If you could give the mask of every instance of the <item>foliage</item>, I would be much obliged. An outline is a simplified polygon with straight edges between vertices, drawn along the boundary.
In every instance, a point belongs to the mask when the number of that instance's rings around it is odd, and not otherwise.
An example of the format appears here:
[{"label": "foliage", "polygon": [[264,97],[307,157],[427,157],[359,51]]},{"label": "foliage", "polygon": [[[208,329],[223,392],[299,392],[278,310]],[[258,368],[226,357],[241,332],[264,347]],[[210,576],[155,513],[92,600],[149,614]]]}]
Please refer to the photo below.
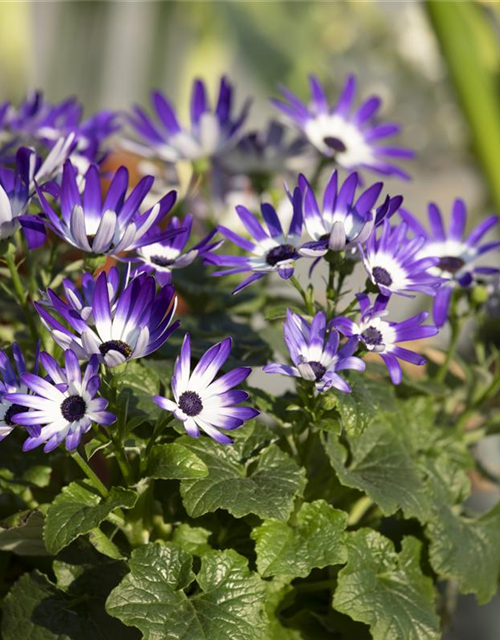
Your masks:
[{"label": "foliage", "polygon": [[[244,238],[226,224],[218,202],[221,177],[234,179],[228,168],[241,151],[235,136],[245,117],[231,121],[231,88],[223,79],[216,111],[210,111],[203,83],[195,84],[191,128],[169,137],[176,117],[158,93],[152,102],[167,123],[164,141],[143,113],[138,124],[156,153],[159,173],[190,168],[187,192],[179,190],[174,219],[160,228],[155,218],[173,210],[175,197],[168,194],[150,210],[136,200],[151,178],[130,189],[120,169],[102,203],[101,186],[108,175],[97,154],[84,176],[68,163],[40,186],[30,173],[21,187],[26,199],[21,222],[10,217],[0,231],[2,341],[11,343],[0,354],[0,559],[1,635],[6,640],[141,640],[438,640],[453,612],[450,591],[474,595],[479,603],[488,603],[497,591],[500,568],[500,505],[482,513],[471,513],[472,479],[500,482],[476,461],[474,443],[499,431],[500,362],[496,348],[480,330],[473,335],[475,351],[465,360],[455,353],[462,325],[473,317],[483,324],[500,289],[492,271],[476,269],[475,258],[499,248],[499,243],[478,244],[494,220],[463,238],[433,240],[403,209],[398,196],[375,203],[383,188],[376,182],[354,201],[355,190],[366,186],[345,159],[345,144],[334,136],[309,144],[316,165],[308,183],[302,174],[280,204],[281,177],[293,184],[287,162],[301,144],[279,145],[268,158],[253,136],[245,140],[258,157],[258,165],[237,175],[245,179],[240,198],[249,191],[264,204],[259,218],[240,205],[237,213],[248,232]],[[385,321],[387,308],[416,291],[434,300],[434,325],[425,311],[400,322]],[[377,165],[377,152],[396,158],[408,156],[402,148],[373,146],[370,164],[361,161],[358,170],[407,175],[394,164]],[[446,322],[451,330],[450,343],[427,367],[419,341],[436,335]],[[0,153],[0,219],[11,202],[2,182],[15,162],[2,146]],[[327,278],[294,276],[294,262],[317,256]],[[413,258],[425,243],[463,248],[462,254]],[[161,153],[191,153],[217,132],[219,148],[174,162]],[[35,255],[28,246],[33,219],[51,231]],[[291,105],[279,107],[299,120],[318,115],[286,93]],[[369,98],[349,120],[349,126],[360,126],[379,106]],[[465,206],[456,200],[451,234],[457,237],[465,223]],[[349,278],[355,269],[365,269],[366,283],[355,297]],[[180,223],[189,225],[190,250],[178,249]],[[325,182],[327,212],[321,217],[314,193]],[[313,102],[323,114],[323,88],[313,79]],[[280,215],[289,206],[293,211],[289,234],[282,233]],[[243,271],[252,274],[251,287],[233,296]],[[373,141],[394,128],[369,121]],[[20,149],[21,165],[40,164],[31,149]],[[431,228],[441,236],[441,213],[431,206]],[[325,171],[335,163],[350,173],[338,190],[339,174]],[[313,241],[300,245],[299,233],[307,223]],[[91,128],[87,122],[78,122],[68,139]],[[399,361],[420,365],[420,375],[400,367]],[[286,390],[278,392],[275,374],[287,376]],[[218,253],[235,239],[237,255]],[[84,224],[93,222],[98,211],[99,230],[92,234]],[[277,157],[284,161],[280,171],[266,167]],[[74,103],[70,101],[56,108],[55,120]],[[224,278],[211,277],[215,268],[229,268]],[[76,167],[81,148],[68,146]],[[349,79],[343,97],[353,95],[354,83]],[[17,374],[9,365],[9,353],[19,367]],[[398,346],[411,340],[412,351]],[[69,227],[57,215],[70,216]]]}]

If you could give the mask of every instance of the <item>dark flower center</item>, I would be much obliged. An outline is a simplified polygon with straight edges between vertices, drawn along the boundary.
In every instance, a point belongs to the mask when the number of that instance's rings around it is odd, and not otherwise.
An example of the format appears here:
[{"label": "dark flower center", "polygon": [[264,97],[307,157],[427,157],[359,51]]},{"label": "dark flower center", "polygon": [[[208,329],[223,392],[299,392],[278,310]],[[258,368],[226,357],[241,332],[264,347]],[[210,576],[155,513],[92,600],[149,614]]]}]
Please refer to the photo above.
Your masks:
[{"label": "dark flower center", "polygon": [[326,371],[326,367],[319,362],[317,361],[308,361],[307,363],[311,368],[314,374],[317,381],[321,379],[325,373]]},{"label": "dark flower center", "polygon": [[110,351],[117,351],[126,358],[129,358],[132,354],[132,348],[126,343],[120,340],[111,340],[101,344],[99,347],[100,351],[103,357]]},{"label": "dark flower center", "polygon": [[61,406],[61,412],[64,418],[69,422],[77,421],[84,417],[87,408],[85,400],[81,396],[77,395],[67,397],[62,403]]},{"label": "dark flower center", "polygon": [[361,337],[364,342],[368,345],[374,346],[382,344],[382,335],[380,331],[374,327],[370,326],[361,333]]},{"label": "dark flower center", "polygon": [[335,137],[328,136],[323,139],[324,143],[331,149],[338,152],[346,152],[347,148],[343,141]]},{"label": "dark flower center", "polygon": [[377,266],[373,268],[372,273],[376,283],[385,286],[390,286],[393,282],[391,277],[387,270],[381,267]]},{"label": "dark flower center", "polygon": [[6,425],[11,426],[16,424],[13,420],[13,416],[19,413],[28,411],[27,407],[17,404],[12,404],[7,410],[5,414],[3,419]]},{"label": "dark flower center", "polygon": [[156,265],[162,267],[166,267],[170,266],[174,264],[175,260],[160,256],[151,256],[149,261]]},{"label": "dark flower center", "polygon": [[270,266],[274,266],[280,262],[288,260],[296,259],[298,255],[295,247],[289,244],[284,244],[273,248],[269,252],[266,257],[266,261]]},{"label": "dark flower center", "polygon": [[195,416],[201,413],[203,409],[202,401],[200,397],[196,392],[192,391],[186,391],[181,394],[178,403],[178,405],[183,412],[187,415],[191,417]]},{"label": "dark flower center", "polygon": [[441,270],[449,273],[454,274],[462,268],[465,263],[461,258],[453,256],[445,256],[440,259],[437,265]]}]

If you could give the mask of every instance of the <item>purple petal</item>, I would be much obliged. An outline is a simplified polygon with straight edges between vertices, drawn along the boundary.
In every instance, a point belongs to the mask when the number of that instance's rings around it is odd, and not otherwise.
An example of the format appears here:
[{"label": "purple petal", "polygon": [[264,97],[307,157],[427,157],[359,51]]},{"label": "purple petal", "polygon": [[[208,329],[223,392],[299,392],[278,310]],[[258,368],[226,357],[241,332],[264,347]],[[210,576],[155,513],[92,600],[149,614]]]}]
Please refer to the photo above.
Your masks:
[{"label": "purple petal", "polygon": [[199,124],[201,117],[208,109],[208,105],[204,83],[198,79],[194,82],[191,103],[191,119],[194,124]]},{"label": "purple petal", "polygon": [[434,321],[437,327],[443,326],[447,320],[450,301],[453,290],[451,286],[441,286],[437,292],[434,299],[433,310],[433,315]]},{"label": "purple petal", "polygon": [[354,76],[350,75],[347,79],[337,103],[334,111],[338,114],[344,116],[348,115],[349,111],[351,108],[354,99],[356,88],[356,81]]},{"label": "purple petal", "polygon": [[162,123],[170,134],[174,135],[182,130],[179,124],[174,110],[162,93],[155,91],[152,95],[153,102],[157,113]]},{"label": "purple petal", "polygon": [[402,370],[400,365],[396,357],[390,354],[384,353],[381,356],[389,372],[392,381],[394,385],[400,385],[402,378]]},{"label": "purple petal", "polygon": [[451,240],[461,241],[465,230],[466,218],[467,217],[465,204],[463,200],[457,198],[454,203],[452,209],[449,230],[449,236]]}]

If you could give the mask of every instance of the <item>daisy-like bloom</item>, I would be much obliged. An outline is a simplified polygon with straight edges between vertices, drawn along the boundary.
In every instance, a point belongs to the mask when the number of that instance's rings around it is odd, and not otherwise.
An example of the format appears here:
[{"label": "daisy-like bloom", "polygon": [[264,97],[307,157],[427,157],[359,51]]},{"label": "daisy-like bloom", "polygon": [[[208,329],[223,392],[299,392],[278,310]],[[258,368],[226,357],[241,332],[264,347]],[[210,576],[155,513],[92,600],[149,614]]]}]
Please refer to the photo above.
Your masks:
[{"label": "daisy-like bloom", "polygon": [[244,422],[259,415],[259,411],[248,406],[236,406],[249,398],[248,393],[234,388],[245,380],[251,372],[251,367],[238,367],[213,380],[230,355],[232,340],[228,338],[210,348],[201,358],[191,373],[191,361],[190,336],[186,333],[180,355],[176,360],[171,384],[174,400],[155,395],[154,401],[162,408],[173,413],[176,418],[181,421],[188,435],[199,438],[200,429],[220,444],[232,444],[232,439],[219,429],[232,431],[242,426]]},{"label": "daisy-like bloom", "polygon": [[110,255],[115,256],[167,238],[178,233],[177,229],[162,231],[157,226],[170,211],[176,201],[176,191],[171,191],[154,206],[142,214],[139,209],[150,189],[154,180],[151,176],[143,178],[126,198],[128,187],[128,172],[125,167],[120,167],[113,177],[103,202],[101,195],[101,182],[98,168],[93,164],[85,175],[85,188],[82,196],[79,192],[77,182],[77,172],[69,160],[64,166],[60,197],[61,218],[54,210],[47,200],[41,189],[36,190],[44,213],[47,226],[67,242],[83,251],[99,255]]},{"label": "daisy-like bloom", "polygon": [[71,133],[66,137],[60,137],[45,158],[43,159],[35,153],[34,149],[25,147],[20,147],[17,152],[15,158],[8,156],[4,158],[0,155],[2,162],[5,166],[1,168],[2,172],[8,171],[7,166],[12,164],[16,172],[22,172],[23,180],[27,186],[30,197],[35,194],[35,187],[36,183],[44,186],[44,188],[51,192],[55,186],[50,181],[59,178],[63,166],[75,145],[75,135]]},{"label": "daisy-like bloom", "polygon": [[[83,321],[92,324],[94,323],[93,314],[93,305],[96,280],[91,273],[85,272],[82,277],[81,282],[81,291],[70,279],[64,278],[61,285],[63,289],[65,303],[68,307],[68,313],[71,313],[71,309],[80,316]],[[106,276],[109,301],[111,310],[114,310],[119,292],[126,287],[130,277],[130,270],[128,269],[122,283],[119,271],[116,267],[111,267]],[[50,297],[47,292],[41,292],[42,297],[37,303],[45,306],[49,308],[54,308]]]},{"label": "daisy-like bloom", "polygon": [[126,142],[127,146],[144,156],[153,155],[169,162],[175,162],[184,159],[193,161],[218,155],[236,143],[241,134],[241,129],[248,112],[250,101],[246,102],[238,114],[233,114],[233,87],[224,76],[221,80],[217,103],[214,109],[210,106],[204,83],[200,80],[196,80],[193,85],[190,114],[191,121],[189,129],[182,127],[178,120],[174,109],[163,93],[157,91],[152,93],[152,103],[157,119],[153,120],[141,107],[135,106],[133,115],[130,116],[130,121],[137,134],[144,140],[145,144]]},{"label": "daisy-like bloom", "polygon": [[221,234],[234,244],[248,252],[254,256],[242,256],[211,254],[205,255],[205,262],[218,266],[230,268],[214,272],[214,276],[253,272],[232,293],[236,293],[257,280],[272,272],[276,272],[284,279],[288,279],[294,274],[294,262],[300,258],[299,251],[303,220],[302,213],[302,201],[300,189],[296,188],[292,197],[293,214],[290,224],[288,234],[284,233],[281,223],[273,206],[267,202],[261,205],[262,214],[268,230],[266,231],[257,218],[249,210],[242,206],[237,206],[236,211],[241,221],[254,240],[254,243],[221,224],[218,228]]},{"label": "daisy-like bloom", "polygon": [[384,319],[388,314],[386,308],[388,299],[383,296],[378,296],[374,305],[370,306],[369,296],[360,293],[357,297],[359,304],[361,316],[358,324],[346,317],[340,316],[332,320],[330,324],[348,338],[355,337],[364,344],[368,351],[378,353],[388,369],[393,384],[400,384],[402,379],[402,370],[398,359],[406,361],[416,365],[423,365],[427,362],[424,357],[410,350],[401,347],[396,343],[418,340],[434,336],[439,332],[438,328],[432,325],[423,325],[428,316],[428,312],[422,312],[401,322],[391,322]]},{"label": "daisy-like bloom", "polygon": [[304,244],[300,250],[300,254],[312,257],[324,256],[328,251],[340,251],[365,242],[369,239],[375,226],[379,225],[386,218],[390,218],[403,202],[401,197],[388,198],[378,208],[374,208],[384,185],[380,181],[367,189],[355,200],[356,191],[359,184],[359,178],[357,172],[350,175],[338,189],[338,174],[335,169],[325,189],[321,209],[310,185],[303,175],[299,175],[299,185],[304,201],[304,224],[313,241]]},{"label": "daisy-like bloom", "polygon": [[119,128],[117,121],[117,114],[111,111],[105,110],[98,112],[86,120],[82,118],[83,107],[73,97],[56,104],[52,104],[46,101],[41,92],[31,92],[17,108],[7,103],[0,107],[0,128],[12,138],[11,143],[15,145],[22,144],[41,146],[50,150],[57,144],[60,139],[71,135],[75,138],[75,143],[72,148],[71,158],[82,170],[88,168],[89,164],[99,160],[102,155],[101,146],[104,140]]},{"label": "daisy-like bloom", "polygon": [[311,149],[302,137],[295,136],[291,138],[286,134],[291,134],[290,129],[276,121],[271,121],[266,129],[249,133],[242,137],[236,146],[221,158],[222,165],[232,174],[254,174],[261,175],[281,173],[287,169],[291,170],[296,165],[303,165],[306,158],[307,148]]},{"label": "daisy-like bloom", "polygon": [[182,228],[182,232],[175,236],[162,241],[149,244],[138,249],[136,258],[131,258],[132,262],[137,259],[140,263],[134,270],[133,274],[146,273],[153,273],[159,285],[163,286],[172,282],[172,270],[184,268],[190,265],[197,257],[217,248],[222,244],[222,240],[209,244],[218,230],[212,232],[186,252],[184,250],[191,234],[193,216],[189,214],[181,221],[176,217],[172,218],[167,229],[177,230]]},{"label": "daisy-like bloom", "polygon": [[433,203],[429,204],[428,212],[430,232],[413,216],[408,211],[401,211],[402,216],[416,235],[424,238],[425,242],[418,251],[417,257],[422,259],[431,256],[437,257],[438,261],[428,272],[443,279],[443,283],[436,293],[433,310],[434,320],[437,326],[442,326],[447,320],[450,301],[453,290],[458,287],[468,288],[481,276],[490,276],[499,272],[499,268],[480,266],[476,264],[485,253],[500,249],[500,241],[481,242],[483,238],[498,222],[498,216],[491,216],[481,222],[466,236],[465,231],[467,216],[465,203],[460,199],[456,199],[453,205],[448,230],[445,230],[441,213],[438,207]]},{"label": "daisy-like bloom", "polygon": [[419,252],[425,243],[425,238],[420,236],[412,239],[407,238],[408,225],[403,222],[392,228],[388,219],[384,219],[380,234],[373,233],[364,247],[360,246],[364,266],[372,283],[377,286],[381,294],[388,297],[393,293],[410,297],[416,292],[420,292],[430,295],[435,295],[437,287],[442,283],[442,279],[430,273],[429,269],[437,264],[440,259],[433,257],[420,257]]},{"label": "daisy-like bloom", "polygon": [[22,227],[30,250],[40,247],[45,242],[45,228],[38,216],[25,214],[31,199],[30,187],[31,179],[30,159],[35,155],[32,151],[26,148],[22,148],[17,151],[15,169],[0,168],[0,240],[4,240],[14,235],[18,228]]},{"label": "daisy-like bloom", "polygon": [[287,319],[283,322],[284,338],[292,360],[295,366],[272,363],[265,366],[263,370],[267,373],[281,374],[305,379],[314,382],[316,389],[321,392],[333,387],[348,394],[352,390],[347,383],[337,372],[349,369],[364,371],[366,365],[360,358],[353,356],[358,344],[357,338],[350,338],[339,350],[339,334],[336,329],[327,330],[325,312],[317,312],[310,324],[301,316],[287,309]]},{"label": "daisy-like bloom", "polygon": [[[118,295],[104,271],[96,279],[92,295],[92,312],[83,314],[75,309],[74,299],[66,303],[49,288],[46,295],[52,307],[48,308],[47,299],[43,303],[35,302],[34,304],[44,324],[56,342],[65,350],[72,349],[80,360],[86,360],[96,354],[99,361],[110,367],[117,366],[128,360],[144,357],[161,347],[171,334],[180,325],[178,321],[170,324],[176,308],[173,286],[165,286],[156,293],[156,280],[146,274],[141,274],[132,279]],[[66,326],[53,315],[58,315],[68,326]]]},{"label": "daisy-like bloom", "polygon": [[[26,406],[14,402],[7,399],[6,395],[12,393],[28,393],[28,389],[22,380],[22,376],[27,372],[24,356],[18,344],[14,343],[12,346],[12,352],[15,368],[13,366],[8,356],[4,350],[0,350],[0,440],[3,440],[6,436],[10,434],[18,423],[14,420],[14,416],[19,413],[27,410]],[[29,434],[34,436],[39,433],[39,427],[28,425],[27,429]],[[37,350],[34,369],[36,374],[38,366],[38,345]]]},{"label": "daisy-like bloom", "polygon": [[[44,451],[49,453],[65,440],[66,449],[71,452],[77,448],[83,435],[90,430],[93,421],[99,425],[108,426],[116,420],[116,416],[106,410],[109,401],[101,397],[96,397],[100,384],[100,379],[98,374],[99,362],[97,356],[90,359],[83,377],[77,355],[69,349],[65,354],[65,365],[62,369],[48,353],[41,353],[40,359],[48,375],[48,379],[28,372],[22,375],[22,380],[32,394],[18,392],[6,394],[7,399],[20,407],[20,411],[13,416],[16,422],[27,427],[38,426],[40,431],[35,435],[30,435],[23,444],[23,451],[29,451],[45,442]],[[27,407],[31,410],[21,410]]]},{"label": "daisy-like bloom", "polygon": [[281,89],[285,101],[279,100],[270,101],[287,116],[321,154],[332,159],[347,170],[368,169],[380,174],[408,179],[408,173],[391,163],[391,158],[408,159],[414,156],[413,151],[399,147],[387,146],[384,139],[399,132],[400,128],[397,124],[391,123],[381,124],[375,117],[381,105],[380,99],[375,96],[369,98],[353,111],[353,105],[356,89],[356,81],[353,75],[348,77],[337,103],[332,109],[329,104],[325,92],[321,84],[315,76],[310,76],[311,100],[309,105],[305,104],[286,88]]}]

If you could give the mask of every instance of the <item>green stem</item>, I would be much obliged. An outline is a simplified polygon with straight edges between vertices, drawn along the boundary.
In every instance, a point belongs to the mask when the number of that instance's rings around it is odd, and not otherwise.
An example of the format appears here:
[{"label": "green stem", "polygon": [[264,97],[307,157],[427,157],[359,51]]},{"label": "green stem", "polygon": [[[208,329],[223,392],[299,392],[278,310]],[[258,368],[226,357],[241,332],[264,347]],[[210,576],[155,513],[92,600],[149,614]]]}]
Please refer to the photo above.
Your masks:
[{"label": "green stem", "polygon": [[[484,392],[461,413],[455,425],[457,430],[462,430],[466,425],[468,420],[474,413],[489,397],[493,397],[498,391],[500,388],[500,376],[496,376]],[[478,430],[474,430],[473,434]]]},{"label": "green stem", "polygon": [[308,313],[310,316],[314,316],[315,312],[313,303],[309,299],[306,293],[295,276],[292,276],[289,281],[299,293],[301,296]]},{"label": "green stem", "polygon": [[363,496],[355,503],[351,509],[347,522],[348,526],[353,526],[357,525],[370,508],[374,505],[372,499],[367,496]]},{"label": "green stem", "polygon": [[71,455],[72,457],[94,486],[105,499],[108,494],[108,490],[89,465],[88,463],[81,455],[78,451],[74,451]]},{"label": "green stem", "polygon": [[436,382],[443,383],[456,350],[460,333],[461,325],[462,324],[461,319],[454,315],[451,315],[450,319],[451,331],[451,335],[449,347],[444,361],[439,368],[436,375]]},{"label": "green stem", "polygon": [[48,268],[49,276],[52,280],[52,274],[55,264],[57,256],[57,252],[59,245],[59,241],[58,237],[54,234],[54,236],[52,240],[52,244],[50,254]]},{"label": "green stem", "polygon": [[311,178],[309,182],[312,190],[315,190],[318,186],[321,175],[324,169],[329,162],[329,158],[322,157],[319,161],[317,165],[314,173]]},{"label": "green stem", "polygon": [[[121,424],[125,425],[127,416],[126,411],[124,416],[120,415],[117,424],[117,428],[114,432],[110,430],[109,434],[113,447],[117,462],[123,477],[127,485],[134,484],[133,472],[129,461],[124,449],[121,437],[122,431]],[[104,379],[109,389],[109,400],[111,405],[116,405],[118,393],[117,388],[117,372],[106,368]],[[126,362],[124,368],[121,373],[127,368],[129,362]]]},{"label": "green stem", "polygon": [[[358,304],[358,302],[357,298],[354,298],[350,304],[343,310],[337,313],[339,314],[336,315],[343,316],[344,316],[351,312]],[[362,293],[366,293],[366,289],[365,291]]]},{"label": "green stem", "polygon": [[303,444],[301,453],[302,463],[305,468],[308,469],[312,455],[314,446],[314,433],[310,427],[306,440]]},{"label": "green stem", "polygon": [[4,257],[4,258],[10,272],[15,295],[26,317],[27,323],[33,338],[35,342],[39,340],[38,332],[32,315],[26,300],[23,284],[22,284],[14,258],[9,251]]},{"label": "green stem", "polygon": [[326,295],[328,301],[333,302],[335,298],[334,277],[335,277],[336,267],[331,261],[329,264],[329,272],[327,288]]},{"label": "green stem", "polygon": [[37,269],[35,266],[37,258],[34,257],[34,253],[30,250],[24,236],[23,237],[19,248],[23,253],[26,258],[28,275],[29,281],[29,294],[32,298],[37,295],[39,288],[36,277]]},{"label": "green stem", "polygon": [[147,445],[143,456],[141,462],[141,472],[144,474],[146,470],[147,464],[151,450],[158,438],[161,433],[175,418],[173,415],[164,420],[161,420],[157,422],[154,428],[153,432],[149,441]]},{"label": "green stem", "polygon": [[115,455],[123,477],[127,485],[130,485],[134,483],[133,472],[126,454],[122,444],[120,440],[111,435],[111,439],[113,444],[114,450]]}]

